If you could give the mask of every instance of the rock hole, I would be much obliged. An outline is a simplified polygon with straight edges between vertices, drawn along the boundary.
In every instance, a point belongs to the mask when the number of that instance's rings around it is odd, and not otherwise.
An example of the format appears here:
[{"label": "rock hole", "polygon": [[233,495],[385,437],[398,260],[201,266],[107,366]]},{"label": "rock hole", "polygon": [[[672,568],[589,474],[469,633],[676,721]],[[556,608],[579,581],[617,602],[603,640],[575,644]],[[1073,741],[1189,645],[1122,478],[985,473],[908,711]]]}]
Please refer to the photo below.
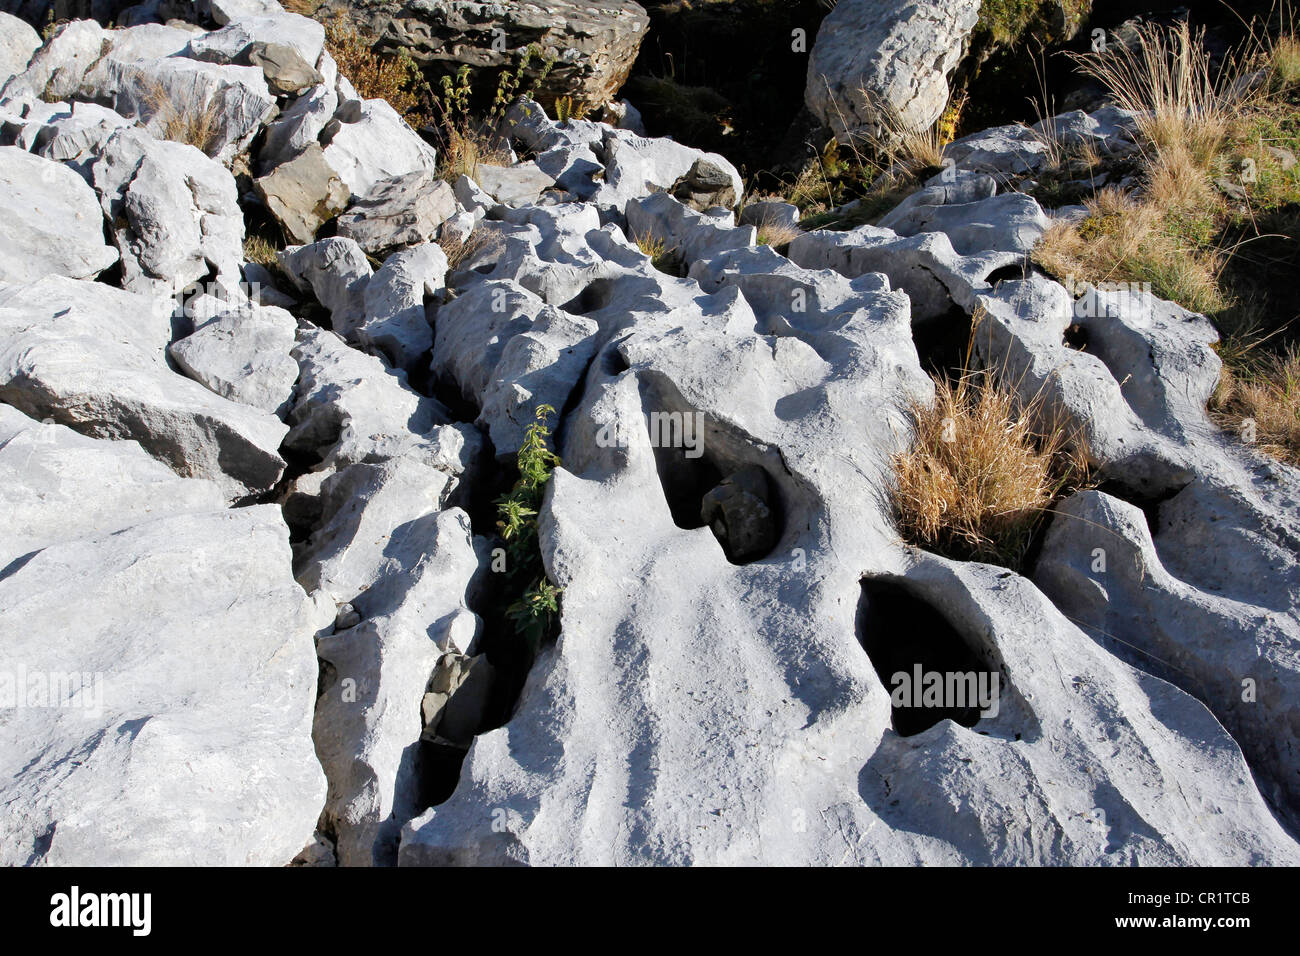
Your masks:
[{"label": "rock hole", "polygon": [[1068,326],[1063,335],[1063,341],[1066,346],[1079,351],[1085,351],[1087,347],[1089,338],[1088,331],[1086,327],[1076,322]]},{"label": "rock hole", "polygon": [[656,411],[646,414],[645,422],[664,496],[675,524],[686,531],[708,526],[721,546],[728,561],[741,566],[767,557],[779,542],[784,528],[784,512],[777,484],[762,466],[745,462],[741,455],[712,453],[707,448],[743,446],[743,442],[730,441],[715,431],[706,436],[707,427],[703,413],[688,411]]},{"label": "rock hole", "polygon": [[892,728],[902,737],[918,735],[946,718],[968,728],[977,725],[984,704],[1001,684],[994,683],[997,673],[984,663],[943,615],[896,578],[863,579],[857,634],[887,692],[891,694]]},{"label": "rock hole", "polygon": [[954,306],[948,312],[936,317],[913,321],[911,328],[913,341],[922,367],[928,371],[949,377],[957,377],[963,372],[972,325],[970,316],[961,308]]},{"label": "rock hole", "polygon": [[562,310],[570,314],[579,315],[585,315],[604,309],[613,299],[616,279],[602,278],[589,283],[577,296],[560,306]]},{"label": "rock hole", "polygon": [[1026,270],[1022,264],[1010,264],[995,269],[985,277],[985,281],[995,288],[1001,281],[1009,281],[1022,280],[1026,278]]}]

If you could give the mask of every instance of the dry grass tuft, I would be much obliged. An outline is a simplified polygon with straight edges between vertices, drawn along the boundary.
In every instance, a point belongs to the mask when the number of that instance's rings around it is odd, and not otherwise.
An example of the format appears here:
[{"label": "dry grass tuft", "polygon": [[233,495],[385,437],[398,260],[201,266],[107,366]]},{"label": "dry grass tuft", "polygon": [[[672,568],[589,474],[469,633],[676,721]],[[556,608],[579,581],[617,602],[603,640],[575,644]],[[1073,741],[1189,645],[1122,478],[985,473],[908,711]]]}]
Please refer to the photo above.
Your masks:
[{"label": "dry grass tuft", "polygon": [[[1201,248],[1187,235],[1188,229],[1200,227],[1178,217],[1172,198],[1166,207],[1151,201],[1138,201],[1114,188],[1106,187],[1084,203],[1090,215],[1082,224],[1055,223],[1045,232],[1034,249],[1033,260],[1046,271],[1069,284],[1129,281],[1150,283],[1153,294],[1178,303],[1191,310],[1205,314],[1218,312],[1228,305],[1218,280],[1223,258],[1216,250]],[[1192,187],[1172,180],[1156,188],[1175,193]]]},{"label": "dry grass tuft", "polygon": [[1025,403],[996,371],[969,369],[969,351],[966,369],[953,379],[935,377],[935,402],[912,406],[913,444],[907,452],[896,456],[892,503],[899,532],[907,541],[953,558],[986,561],[1019,569],[1023,564],[1036,528],[1055,500],[1086,483],[1088,471],[1079,434],[1054,423],[1046,429],[1040,424],[1051,419],[1041,395]]},{"label": "dry grass tuft", "polygon": [[1139,113],[1138,130],[1159,155],[1175,149],[1189,153],[1201,167],[1207,166],[1224,141],[1237,114],[1253,95],[1248,84],[1241,82],[1240,60],[1230,56],[1216,69],[1202,40],[1204,31],[1193,32],[1185,20],[1170,28],[1148,23],[1137,27],[1137,41],[1129,45],[1115,45],[1106,51],[1072,54],[1080,73],[1101,83],[1117,106]]},{"label": "dry grass tuft", "polygon": [[670,274],[676,274],[676,247],[670,246],[666,239],[656,237],[650,234],[631,234],[630,238],[643,254],[650,258],[653,266],[660,271]]},{"label": "dry grass tuft", "polygon": [[1288,35],[1280,38],[1275,42],[1270,52],[1269,61],[1275,87],[1285,91],[1293,89],[1300,84],[1300,39],[1293,35]]},{"label": "dry grass tuft", "polygon": [[499,233],[476,227],[464,240],[459,242],[448,237],[440,237],[437,241],[447,257],[450,271],[454,271],[484,252],[491,252],[500,248],[504,244]]},{"label": "dry grass tuft", "polygon": [[138,80],[140,96],[149,113],[148,123],[155,124],[156,133],[163,139],[190,145],[212,156],[220,145],[221,131],[221,102],[212,99],[198,112],[188,112],[181,109],[161,81],[155,78]]},{"label": "dry grass tuft", "polygon": [[381,55],[375,50],[371,39],[362,35],[351,21],[342,14],[335,14],[325,22],[327,48],[340,70],[364,99],[382,98],[414,128],[418,129],[430,121],[427,108],[431,95],[427,82],[417,63],[405,49],[390,55]]},{"label": "dry grass tuft", "polygon": [[1247,355],[1225,365],[1211,406],[1212,416],[1222,427],[1259,446],[1269,454],[1300,467],[1300,348],[1293,344],[1283,352],[1271,354],[1248,350]]},{"label": "dry grass tuft", "polygon": [[798,226],[783,221],[765,220],[756,225],[757,236],[756,240],[759,245],[766,245],[775,249],[783,248],[804,233]]}]

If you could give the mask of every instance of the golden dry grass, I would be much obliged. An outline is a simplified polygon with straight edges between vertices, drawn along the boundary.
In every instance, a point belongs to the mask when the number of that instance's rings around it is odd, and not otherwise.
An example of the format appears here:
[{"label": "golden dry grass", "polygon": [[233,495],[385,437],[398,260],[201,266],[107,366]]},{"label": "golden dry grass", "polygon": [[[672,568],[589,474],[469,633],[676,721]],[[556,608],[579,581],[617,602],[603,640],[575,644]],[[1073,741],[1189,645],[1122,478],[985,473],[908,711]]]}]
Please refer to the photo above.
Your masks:
[{"label": "golden dry grass", "polygon": [[509,166],[511,162],[510,152],[504,142],[489,137],[471,121],[467,119],[462,121],[446,122],[442,125],[438,139],[438,175],[449,182],[454,182],[463,174],[477,181],[479,166]]},{"label": "golden dry grass", "polygon": [[769,220],[763,220],[756,225],[757,243],[761,245],[766,245],[775,249],[784,247],[804,233],[798,226],[783,221]]},{"label": "golden dry grass", "polygon": [[428,121],[427,105],[431,95],[426,81],[418,65],[405,49],[390,55],[377,53],[371,39],[362,35],[351,21],[342,14],[336,14],[324,22],[327,48],[340,70],[364,99],[382,98],[412,126],[418,129]]},{"label": "golden dry grass", "polygon": [[909,449],[896,457],[891,501],[897,526],[905,540],[950,557],[991,562],[1020,569],[1037,526],[1057,498],[1085,484],[1089,476],[1080,435],[1055,423],[1040,394],[1031,401],[1023,401],[997,371],[970,369],[969,352],[965,369],[953,379],[936,377],[934,403],[916,403],[910,410],[914,438]]},{"label": "golden dry grass", "polygon": [[157,78],[149,78],[138,81],[140,96],[149,113],[148,121],[154,125],[155,131],[160,138],[193,146],[211,156],[220,144],[221,128],[220,124],[221,106],[220,101],[210,100],[202,109],[195,111],[184,110],[175,102],[167,88]]},{"label": "golden dry grass", "polygon": [[1185,20],[1171,27],[1148,23],[1137,27],[1137,41],[1129,45],[1114,45],[1106,51],[1072,54],[1080,73],[1099,82],[1117,106],[1138,113],[1138,128],[1144,141],[1158,153],[1173,149],[1187,151],[1202,167],[1207,165],[1222,144],[1236,116],[1253,95],[1249,84],[1241,83],[1241,58],[1229,57],[1216,67],[1202,41],[1203,31],[1194,32]]},{"label": "golden dry grass", "polygon": [[448,237],[440,237],[437,241],[447,257],[450,271],[459,268],[482,252],[490,252],[500,248],[503,243],[499,233],[476,227],[463,241],[456,241]]},{"label": "golden dry grass", "polygon": [[1293,344],[1281,353],[1271,354],[1249,350],[1245,357],[1225,366],[1211,406],[1212,415],[1222,427],[1259,446],[1262,450],[1294,465],[1300,466],[1300,348]]},{"label": "golden dry grass", "polygon": [[[1167,206],[1155,201],[1138,201],[1115,188],[1106,187],[1084,203],[1090,216],[1080,225],[1063,222],[1053,223],[1035,246],[1033,260],[1046,271],[1069,284],[1131,281],[1151,283],[1152,293],[1201,313],[1216,313],[1227,305],[1218,281],[1223,259],[1217,250],[1200,248],[1184,234],[1184,223],[1176,218],[1175,198],[1166,199]],[[1158,180],[1149,196],[1168,193],[1171,197],[1192,187],[1171,177],[1169,181]]]}]

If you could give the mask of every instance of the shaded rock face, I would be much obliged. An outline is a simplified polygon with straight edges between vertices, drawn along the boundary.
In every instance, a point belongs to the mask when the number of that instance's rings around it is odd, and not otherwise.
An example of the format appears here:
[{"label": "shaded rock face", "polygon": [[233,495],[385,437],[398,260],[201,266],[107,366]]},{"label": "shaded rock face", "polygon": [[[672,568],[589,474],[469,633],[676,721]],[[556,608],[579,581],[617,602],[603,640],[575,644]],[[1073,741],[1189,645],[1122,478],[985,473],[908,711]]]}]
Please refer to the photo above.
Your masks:
[{"label": "shaded rock face", "polygon": [[[546,0],[522,4],[486,4],[469,0],[439,0],[414,6],[386,0],[326,0],[317,12],[343,12],[386,46],[407,49],[418,62],[437,65],[450,74],[462,63],[485,75],[490,86],[498,69],[516,66],[519,53],[533,43],[541,47],[544,57],[556,58],[541,91],[546,97],[572,96],[576,101],[596,106],[609,102],[626,80],[649,23],[645,10],[632,0],[610,0],[598,3],[581,0]],[[531,68],[534,74],[542,65],[535,60]]]},{"label": "shaded rock face", "polygon": [[809,59],[805,102],[822,123],[842,138],[858,135],[888,139],[894,132],[921,131],[936,122],[946,106],[949,94],[948,78],[959,64],[979,15],[979,0],[913,0],[881,3],[876,0],[841,0],[821,24]]}]

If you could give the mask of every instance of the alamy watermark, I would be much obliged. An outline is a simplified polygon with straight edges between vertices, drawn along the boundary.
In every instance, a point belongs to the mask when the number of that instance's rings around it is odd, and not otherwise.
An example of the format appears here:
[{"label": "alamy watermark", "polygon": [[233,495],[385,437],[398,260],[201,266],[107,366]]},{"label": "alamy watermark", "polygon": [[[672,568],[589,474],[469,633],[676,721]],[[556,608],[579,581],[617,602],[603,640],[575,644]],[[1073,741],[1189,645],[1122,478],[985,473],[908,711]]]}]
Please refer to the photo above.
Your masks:
[{"label": "alamy watermark", "polygon": [[979,707],[981,718],[995,718],[999,711],[1000,677],[998,673],[985,671],[925,671],[918,662],[911,671],[899,671],[891,675],[891,702],[894,707],[958,709]]},{"label": "alamy watermark", "polygon": [[29,669],[20,663],[15,670],[0,670],[0,709],[62,708],[82,711],[86,717],[98,717],[103,713],[104,690],[104,674],[97,672],[51,672]]},{"label": "alamy watermark", "polygon": [[[700,412],[650,412],[644,418],[649,435],[651,448],[682,448],[687,459],[697,459],[703,455],[704,428],[704,415]],[[602,448],[619,447],[629,447],[633,437],[630,426],[609,423],[602,426],[596,436],[597,445]]]}]

